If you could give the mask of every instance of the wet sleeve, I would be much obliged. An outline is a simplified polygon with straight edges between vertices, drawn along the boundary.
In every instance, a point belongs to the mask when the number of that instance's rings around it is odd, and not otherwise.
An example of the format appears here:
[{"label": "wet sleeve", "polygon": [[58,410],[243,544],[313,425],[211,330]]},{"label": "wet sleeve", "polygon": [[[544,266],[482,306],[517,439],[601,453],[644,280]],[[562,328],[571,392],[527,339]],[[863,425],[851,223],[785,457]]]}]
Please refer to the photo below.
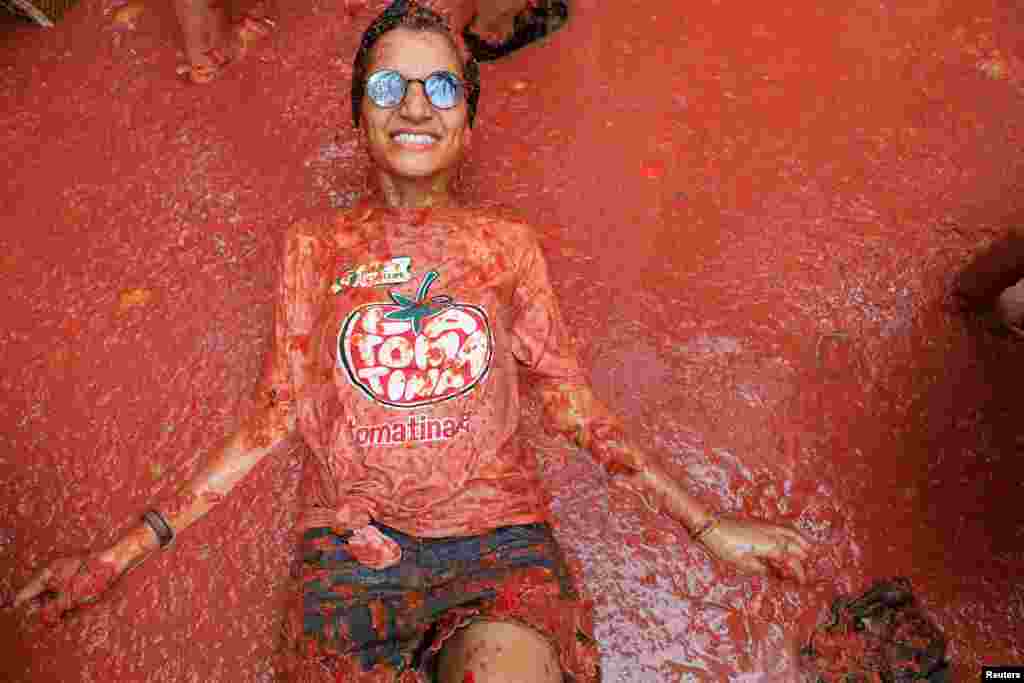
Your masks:
[{"label": "wet sleeve", "polygon": [[259,391],[264,404],[275,408],[280,420],[292,421],[295,413],[295,399],[301,384],[301,369],[309,363],[310,346],[309,341],[316,312],[314,302],[325,287],[323,269],[319,267],[320,250],[308,226],[300,223],[293,226],[286,232],[279,258],[275,289],[274,320],[270,348],[266,356]]},{"label": "wet sleeve", "polygon": [[518,344],[515,357],[536,383],[543,405],[545,431],[561,434],[589,452],[611,475],[638,469],[640,454],[629,444],[620,421],[592,392],[589,381],[579,361],[569,327],[564,322],[550,282],[547,265],[540,247],[531,235],[526,241],[528,245],[520,269],[519,281],[514,296],[515,311],[512,332]]},{"label": "wet sleeve", "polygon": [[[262,372],[256,391],[254,407],[242,426],[239,448],[242,452],[236,452],[240,462],[247,461],[246,454],[262,456],[275,452],[282,453],[295,432],[297,409],[292,356],[289,352],[297,307],[297,284],[301,279],[301,259],[296,258],[294,230],[286,233],[284,249],[279,253],[274,298],[274,321],[269,347],[265,353]],[[157,508],[172,520],[181,520],[183,515],[192,521],[185,521],[186,526],[206,512],[196,510],[197,501],[214,504],[227,493],[217,491],[211,479],[202,478],[190,480],[160,496]],[[206,468],[218,457],[228,457],[228,464],[221,464],[223,471],[234,469],[229,457],[221,451],[212,450],[205,454]]]},{"label": "wet sleeve", "polygon": [[260,397],[271,403],[281,402],[291,403],[293,392],[287,354],[287,322],[285,314],[287,306],[283,300],[283,279],[279,270],[275,290],[274,319],[269,349],[265,356],[259,391]]}]

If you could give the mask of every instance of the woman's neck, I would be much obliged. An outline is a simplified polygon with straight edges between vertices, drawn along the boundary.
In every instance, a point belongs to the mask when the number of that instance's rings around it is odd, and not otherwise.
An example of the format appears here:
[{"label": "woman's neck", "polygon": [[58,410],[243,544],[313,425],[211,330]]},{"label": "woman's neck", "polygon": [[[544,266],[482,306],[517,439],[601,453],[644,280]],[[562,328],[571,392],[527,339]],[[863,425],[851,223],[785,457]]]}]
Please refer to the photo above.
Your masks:
[{"label": "woman's neck", "polygon": [[386,205],[392,208],[427,208],[450,207],[457,203],[451,190],[451,179],[450,174],[446,174],[442,177],[436,177],[420,179],[408,179],[398,178],[378,170],[376,174],[377,186],[377,192],[381,201]]}]

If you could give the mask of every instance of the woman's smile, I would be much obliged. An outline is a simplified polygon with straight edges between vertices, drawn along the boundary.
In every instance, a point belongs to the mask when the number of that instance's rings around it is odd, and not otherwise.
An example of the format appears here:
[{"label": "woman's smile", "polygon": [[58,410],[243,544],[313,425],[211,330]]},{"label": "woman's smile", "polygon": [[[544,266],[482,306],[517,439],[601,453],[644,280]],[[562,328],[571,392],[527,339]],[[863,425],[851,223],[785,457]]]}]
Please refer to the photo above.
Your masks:
[{"label": "woman's smile", "polygon": [[433,133],[421,132],[403,129],[394,132],[391,136],[392,140],[401,147],[414,151],[427,150],[433,148],[439,141],[441,137]]}]

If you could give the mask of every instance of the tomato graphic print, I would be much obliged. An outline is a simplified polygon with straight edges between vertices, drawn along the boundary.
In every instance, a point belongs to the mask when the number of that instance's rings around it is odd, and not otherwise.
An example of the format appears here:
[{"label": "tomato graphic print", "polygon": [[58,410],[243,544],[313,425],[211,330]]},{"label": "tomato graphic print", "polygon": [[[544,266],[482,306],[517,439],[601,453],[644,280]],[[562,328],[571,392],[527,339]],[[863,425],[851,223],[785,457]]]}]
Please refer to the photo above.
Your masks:
[{"label": "tomato graphic print", "polygon": [[389,292],[392,303],[367,304],[352,311],[342,324],[338,339],[338,362],[345,370],[351,382],[373,401],[395,408],[412,408],[446,401],[471,391],[489,372],[493,354],[493,340],[486,312],[481,306],[455,302],[450,296],[442,295],[427,299],[428,288],[440,277],[434,270],[425,275],[414,300],[394,292]]}]

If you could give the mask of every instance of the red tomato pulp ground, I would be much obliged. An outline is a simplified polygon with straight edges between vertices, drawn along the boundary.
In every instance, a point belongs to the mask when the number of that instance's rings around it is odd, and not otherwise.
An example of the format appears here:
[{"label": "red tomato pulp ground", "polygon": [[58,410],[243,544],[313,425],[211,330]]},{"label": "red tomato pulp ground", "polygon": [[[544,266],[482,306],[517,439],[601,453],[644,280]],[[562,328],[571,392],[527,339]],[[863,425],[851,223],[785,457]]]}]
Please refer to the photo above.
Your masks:
[{"label": "red tomato pulp ground", "polygon": [[[792,680],[792,651],[837,592],[861,590],[872,578],[905,573],[949,637],[958,681],[976,680],[982,663],[1022,663],[1022,544],[1020,394],[1024,348],[1007,340],[975,333],[947,307],[948,285],[970,254],[1023,216],[1024,12],[1007,0],[834,4],[575,0],[572,24],[549,43],[483,68],[484,92],[465,185],[473,199],[513,203],[539,224],[567,319],[574,323],[597,390],[628,419],[638,437],[671,456],[729,510],[795,524],[818,542],[809,588],[741,577],[714,563],[678,530],[613,492],[595,466],[562,444],[534,437],[548,467],[560,537],[581,558],[595,596],[607,681]],[[0,589],[6,596],[58,552],[99,547],[113,539],[173,477],[193,471],[197,456],[231,431],[248,405],[269,332],[272,258],[285,225],[307,212],[348,203],[362,187],[365,163],[349,123],[348,78],[358,32],[384,3],[353,7],[354,18],[327,0],[281,3],[277,33],[208,87],[191,87],[174,76],[178,34],[171,8],[155,1],[137,16],[135,30],[114,30],[103,0],[84,0],[52,31],[5,21],[0,29],[0,108],[3,312],[0,418]],[[119,584],[108,599],[46,633],[2,618],[2,672],[15,681],[268,681],[287,569],[298,454],[265,463],[219,510]]]}]

